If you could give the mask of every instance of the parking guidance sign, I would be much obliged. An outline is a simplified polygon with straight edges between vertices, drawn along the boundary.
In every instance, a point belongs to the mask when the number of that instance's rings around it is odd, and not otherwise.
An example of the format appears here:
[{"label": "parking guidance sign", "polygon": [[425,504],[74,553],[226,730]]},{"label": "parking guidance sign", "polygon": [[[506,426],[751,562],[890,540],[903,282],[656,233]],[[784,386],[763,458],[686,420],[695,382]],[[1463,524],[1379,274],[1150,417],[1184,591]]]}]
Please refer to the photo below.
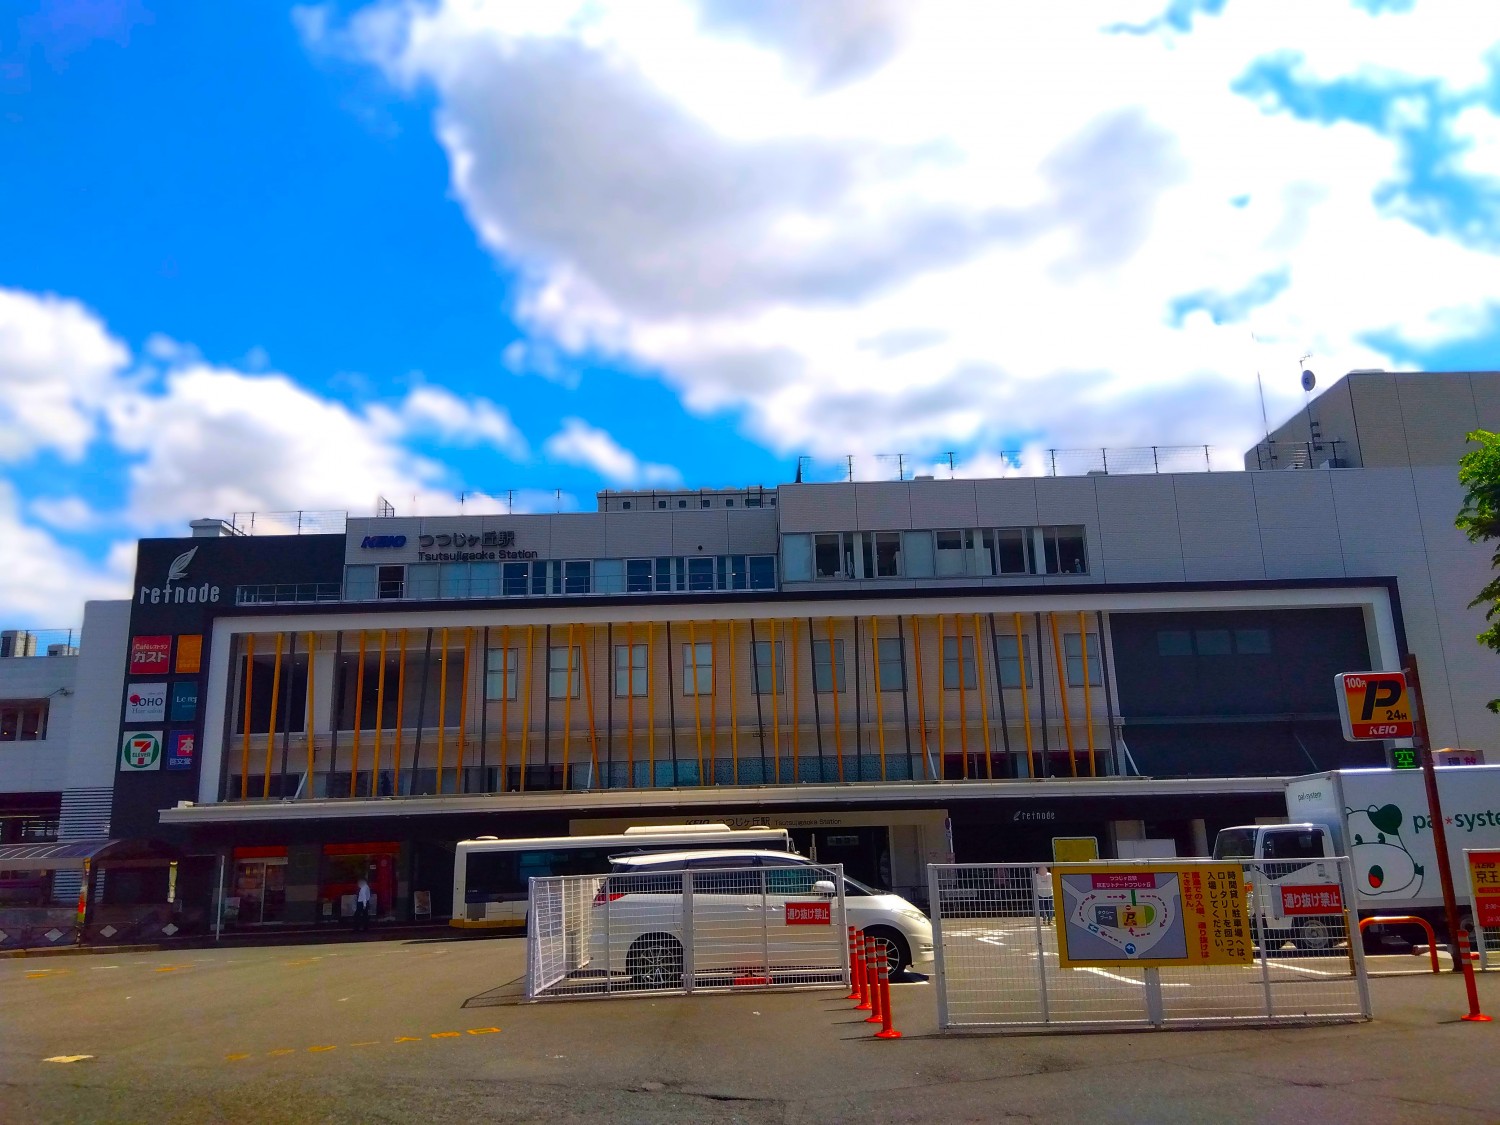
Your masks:
[{"label": "parking guidance sign", "polygon": [[1335,678],[1335,688],[1345,740],[1411,739],[1415,734],[1415,725],[1405,675],[1401,672],[1356,672],[1339,674]]},{"label": "parking guidance sign", "polygon": [[1169,868],[1132,865],[1069,867],[1054,873],[1060,960],[1062,967],[1129,966],[1159,967],[1250,963],[1251,953],[1244,884],[1240,868],[1202,865]]}]

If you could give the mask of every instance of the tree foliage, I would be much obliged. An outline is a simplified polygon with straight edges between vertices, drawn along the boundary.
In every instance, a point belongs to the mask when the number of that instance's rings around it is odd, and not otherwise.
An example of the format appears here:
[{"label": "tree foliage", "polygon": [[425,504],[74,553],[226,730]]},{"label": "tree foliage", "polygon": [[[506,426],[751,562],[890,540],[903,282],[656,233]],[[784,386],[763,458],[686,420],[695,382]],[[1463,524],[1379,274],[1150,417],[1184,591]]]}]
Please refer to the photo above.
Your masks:
[{"label": "tree foliage", "polygon": [[[1455,522],[1472,543],[1500,542],[1500,434],[1477,429],[1467,435],[1468,441],[1479,446],[1462,455],[1459,465],[1459,479],[1466,491],[1463,505]],[[1475,638],[1484,645],[1500,653],[1500,544],[1490,559],[1495,575],[1471,601],[1470,606],[1486,606],[1487,628]],[[1500,712],[1500,698],[1487,704],[1491,711]]]}]

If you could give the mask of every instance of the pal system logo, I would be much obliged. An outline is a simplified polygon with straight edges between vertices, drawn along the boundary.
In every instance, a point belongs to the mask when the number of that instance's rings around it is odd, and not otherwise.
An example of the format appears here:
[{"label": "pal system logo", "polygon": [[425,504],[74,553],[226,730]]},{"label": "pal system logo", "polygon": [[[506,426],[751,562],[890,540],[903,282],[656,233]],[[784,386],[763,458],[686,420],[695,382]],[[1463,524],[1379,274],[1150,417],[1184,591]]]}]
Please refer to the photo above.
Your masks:
[{"label": "pal system logo", "polygon": [[120,761],[120,772],[138,772],[160,770],[162,759],[162,736],[160,731],[133,731],[123,734]]}]

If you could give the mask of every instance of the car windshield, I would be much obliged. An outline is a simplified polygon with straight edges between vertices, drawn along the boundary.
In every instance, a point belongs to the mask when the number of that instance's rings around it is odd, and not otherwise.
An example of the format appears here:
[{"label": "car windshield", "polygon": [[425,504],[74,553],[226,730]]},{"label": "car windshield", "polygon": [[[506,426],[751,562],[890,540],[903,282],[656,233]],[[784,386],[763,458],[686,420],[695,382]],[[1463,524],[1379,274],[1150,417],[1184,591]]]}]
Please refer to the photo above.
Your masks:
[{"label": "car windshield", "polygon": [[1218,834],[1215,841],[1213,857],[1217,859],[1250,859],[1254,857],[1255,830],[1251,828],[1221,830]]}]

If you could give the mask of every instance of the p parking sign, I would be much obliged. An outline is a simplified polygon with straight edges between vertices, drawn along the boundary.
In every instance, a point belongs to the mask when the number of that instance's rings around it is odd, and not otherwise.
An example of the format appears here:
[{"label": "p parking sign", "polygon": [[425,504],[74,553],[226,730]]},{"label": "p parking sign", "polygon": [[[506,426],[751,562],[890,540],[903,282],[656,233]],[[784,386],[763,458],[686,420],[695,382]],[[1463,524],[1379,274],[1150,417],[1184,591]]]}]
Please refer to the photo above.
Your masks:
[{"label": "p parking sign", "polygon": [[1351,741],[1413,738],[1415,734],[1415,724],[1405,675],[1401,672],[1356,672],[1339,674],[1334,679],[1344,738]]}]

